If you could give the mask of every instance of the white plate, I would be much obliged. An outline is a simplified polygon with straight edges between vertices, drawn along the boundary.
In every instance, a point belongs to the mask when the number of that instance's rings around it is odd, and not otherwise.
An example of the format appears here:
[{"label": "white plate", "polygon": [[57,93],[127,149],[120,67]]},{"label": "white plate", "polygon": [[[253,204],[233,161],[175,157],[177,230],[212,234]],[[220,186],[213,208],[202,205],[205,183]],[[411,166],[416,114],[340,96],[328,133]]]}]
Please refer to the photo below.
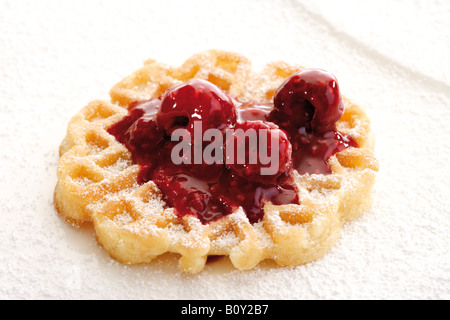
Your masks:
[{"label": "white plate", "polygon": [[[97,299],[398,299],[446,299],[450,298],[449,253],[449,142],[450,99],[448,15],[450,8],[448,2],[374,2],[370,5],[355,1],[188,1],[81,1],[77,2],[4,0],[0,5],[0,146],[0,298],[27,299]],[[346,226],[338,243],[323,259],[305,266],[286,269],[267,263],[249,272],[237,272],[224,260],[207,266],[204,272],[196,276],[179,274],[174,257],[166,256],[147,266],[124,266],[112,260],[97,244],[89,227],[78,229],[68,226],[54,211],[52,199],[56,176],[57,151],[70,117],[91,100],[106,98],[110,87],[150,57],[171,64],[179,64],[193,53],[210,48],[238,51],[253,60],[256,68],[274,59],[327,69],[337,75],[344,93],[364,105],[371,119],[377,140],[377,153],[381,166],[375,189],[375,202],[372,210]]]}]

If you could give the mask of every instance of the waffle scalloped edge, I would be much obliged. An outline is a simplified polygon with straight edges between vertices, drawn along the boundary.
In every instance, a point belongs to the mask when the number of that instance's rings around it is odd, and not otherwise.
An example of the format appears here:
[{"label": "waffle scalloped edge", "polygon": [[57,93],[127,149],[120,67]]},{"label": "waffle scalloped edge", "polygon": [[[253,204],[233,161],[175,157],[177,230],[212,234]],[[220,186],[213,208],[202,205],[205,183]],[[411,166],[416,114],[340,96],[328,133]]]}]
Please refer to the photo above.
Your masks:
[{"label": "waffle scalloped edge", "polygon": [[93,101],[75,115],[68,124],[67,134],[60,147],[60,158],[57,168],[58,182],[55,189],[54,200],[57,211],[69,221],[75,224],[86,222],[93,223],[96,239],[112,257],[120,262],[128,264],[146,263],[168,251],[179,255],[179,266],[183,272],[199,273],[204,267],[209,255],[227,255],[236,269],[245,270],[252,269],[265,259],[272,259],[278,264],[284,266],[295,266],[311,262],[323,256],[333,245],[340,235],[343,224],[355,218],[370,208],[378,163],[374,155],[374,140],[370,128],[370,122],[362,108],[345,97],[346,110],[337,125],[338,130],[353,137],[360,147],[347,149],[330,158],[332,175],[295,175],[299,189],[300,205],[287,205],[277,206],[267,202],[263,220],[255,224],[250,223],[242,209],[214,222],[204,225],[194,216],[177,217],[171,208],[166,208],[158,187],[151,181],[142,185],[137,184],[138,165],[132,163],[130,152],[107,132],[108,128],[126,115],[128,103],[154,98],[163,94],[169,87],[196,78],[208,80],[243,102],[249,101],[268,102],[272,100],[276,88],[289,76],[303,68],[282,62],[270,62],[259,72],[253,71],[249,60],[237,53],[217,50],[209,50],[194,55],[177,68],[150,60],[146,61],[143,67],[116,84],[110,92],[111,101]]}]

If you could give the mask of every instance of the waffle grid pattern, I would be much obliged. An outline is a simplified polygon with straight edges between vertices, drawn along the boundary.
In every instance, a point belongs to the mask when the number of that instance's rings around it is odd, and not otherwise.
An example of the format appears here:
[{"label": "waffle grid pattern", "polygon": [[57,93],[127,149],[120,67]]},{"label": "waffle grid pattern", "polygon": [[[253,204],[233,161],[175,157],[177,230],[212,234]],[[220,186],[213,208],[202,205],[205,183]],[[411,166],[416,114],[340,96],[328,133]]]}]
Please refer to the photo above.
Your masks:
[{"label": "waffle grid pattern", "polygon": [[160,97],[169,87],[196,78],[208,80],[242,102],[257,101],[263,103],[270,102],[276,89],[287,77],[303,68],[282,62],[271,62],[259,73],[253,71],[249,60],[239,54],[216,50],[210,50],[193,55],[179,67],[171,67],[152,60],[145,61],[144,66],[114,86],[110,92],[111,101],[93,101],[71,119],[68,126],[67,134],[60,147],[60,158],[57,169],[58,181],[55,191],[55,205],[59,213],[74,224],[93,223],[97,240],[114,259],[127,264],[146,263],[167,252],[178,253],[180,270],[189,273],[199,273],[204,267],[209,255],[227,255],[236,269],[245,270],[252,269],[265,259],[272,259],[281,266],[295,266],[310,262],[323,256],[338,239],[344,223],[352,220],[370,208],[372,189],[378,164],[373,152],[374,141],[366,114],[358,105],[345,98],[346,108],[344,115],[337,124],[338,130],[353,137],[361,148],[349,148],[330,158],[332,175],[296,175],[301,205],[277,206],[267,203],[265,207],[265,217],[260,223],[250,224],[242,208],[217,221],[204,225],[194,216],[177,217],[171,208],[166,208],[158,187],[151,181],[142,185],[137,184],[139,166],[132,163],[130,152],[106,131],[109,127],[123,118],[127,113],[127,107],[131,102]]}]

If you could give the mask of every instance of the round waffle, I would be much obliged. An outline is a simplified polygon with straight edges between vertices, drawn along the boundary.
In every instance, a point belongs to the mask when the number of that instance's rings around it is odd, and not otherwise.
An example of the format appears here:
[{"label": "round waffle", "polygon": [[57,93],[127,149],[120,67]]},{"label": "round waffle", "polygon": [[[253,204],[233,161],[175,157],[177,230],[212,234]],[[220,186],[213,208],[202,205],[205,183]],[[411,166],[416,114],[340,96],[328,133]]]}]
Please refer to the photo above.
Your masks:
[{"label": "round waffle", "polygon": [[107,129],[127,115],[129,103],[161,97],[168,88],[192,79],[208,80],[241,102],[256,101],[270,104],[276,90],[287,77],[304,68],[281,62],[270,63],[259,72],[252,70],[250,61],[239,54],[216,50],[210,50],[193,55],[179,67],[173,67],[151,60],[146,61],[143,67],[116,84],[110,92],[111,101],[93,101],[75,115],[69,122],[67,133],[60,147],[60,158],[57,170],[58,181],[55,191],[55,204],[57,211],[69,221],[77,224],[85,222],[93,223],[97,240],[114,259],[127,264],[146,263],[168,251],[180,255],[179,264],[182,271],[192,273],[201,272],[209,256],[228,256],[235,267],[241,270],[252,269],[265,259],[272,259],[281,266],[293,266],[307,263],[323,256],[339,237],[343,224],[355,218],[371,206],[371,192],[375,179],[378,163],[373,153],[374,142],[368,117],[359,106],[344,97],[345,112],[336,125],[339,131],[352,137],[358,144],[359,148],[348,148],[332,156],[329,161],[332,173],[327,175],[295,173],[295,182],[298,186],[300,204],[278,205],[265,203],[263,220],[251,224],[242,208],[222,218],[204,225],[197,217],[190,215],[180,217],[175,214],[174,209],[166,206],[161,192],[156,184],[151,181],[143,184],[138,183],[139,165],[133,163],[130,151],[108,133]]}]

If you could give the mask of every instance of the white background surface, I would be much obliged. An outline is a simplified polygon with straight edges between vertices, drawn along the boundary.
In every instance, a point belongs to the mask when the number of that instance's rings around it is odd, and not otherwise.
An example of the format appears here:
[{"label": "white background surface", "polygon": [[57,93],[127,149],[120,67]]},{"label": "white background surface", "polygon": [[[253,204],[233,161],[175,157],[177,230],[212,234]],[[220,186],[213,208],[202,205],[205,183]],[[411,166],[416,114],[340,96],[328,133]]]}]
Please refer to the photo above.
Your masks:
[{"label": "white background surface", "polygon": [[[388,299],[450,299],[449,232],[449,170],[450,72],[448,56],[450,48],[450,5],[448,1],[356,1],[253,1],[230,0],[224,1],[142,1],[132,0],[46,1],[0,0],[0,299]],[[234,271],[226,261],[210,265],[199,275],[183,275],[178,272],[175,258],[168,256],[146,266],[124,266],[112,260],[97,244],[90,228],[74,229],[63,222],[53,208],[53,192],[59,144],[64,136],[68,120],[91,100],[107,98],[108,91],[119,80],[141,66],[144,59],[151,58],[170,64],[178,65],[193,53],[210,48],[238,51],[251,59],[256,69],[273,60],[283,60],[296,64],[327,69],[338,76],[343,93],[365,106],[377,138],[377,153],[381,166],[375,189],[375,202],[372,210],[345,227],[341,239],[325,258],[305,266],[285,269],[267,263],[249,272]]]}]

